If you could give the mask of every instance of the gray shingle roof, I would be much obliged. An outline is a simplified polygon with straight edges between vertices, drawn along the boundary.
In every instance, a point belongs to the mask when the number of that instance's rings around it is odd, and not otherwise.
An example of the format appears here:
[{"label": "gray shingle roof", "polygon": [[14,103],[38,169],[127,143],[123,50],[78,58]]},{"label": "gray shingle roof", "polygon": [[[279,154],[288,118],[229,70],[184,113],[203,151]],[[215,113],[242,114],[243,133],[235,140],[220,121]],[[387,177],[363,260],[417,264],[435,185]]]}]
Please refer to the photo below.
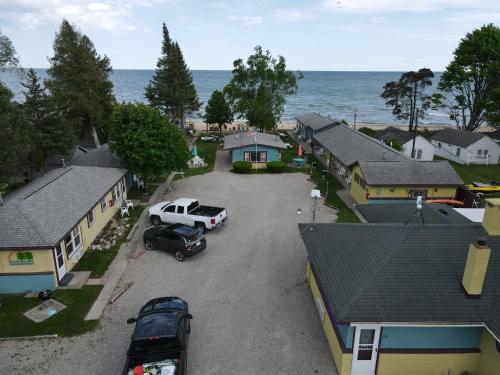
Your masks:
[{"label": "gray shingle roof", "polygon": [[447,128],[440,131],[433,136],[432,135],[432,139],[445,143],[456,145],[465,148],[486,136],[484,133],[476,132],[471,132],[455,129]]},{"label": "gray shingle roof", "polygon": [[123,169],[80,166],[73,166],[52,170],[33,182],[7,196],[4,205],[0,207],[0,249],[48,247],[53,246],[79,222],[86,214],[119,180],[127,171]]},{"label": "gray shingle roof", "polygon": [[[361,213],[369,223],[406,223],[409,219],[409,223],[421,224],[422,220],[416,213],[417,212],[415,204],[390,204],[386,205],[380,204],[363,204],[356,206]],[[428,204],[424,203],[421,211],[425,224],[451,224],[470,223],[471,221],[464,216],[460,214],[448,205],[442,204]]]},{"label": "gray shingle roof", "polygon": [[117,168],[122,168],[123,166],[118,156],[110,150],[108,144],[104,144],[98,148],[90,149],[86,152],[79,148],[77,148],[69,164],[75,165],[90,166],[104,167]]},{"label": "gray shingle roof", "polygon": [[358,163],[362,171],[368,185],[377,186],[401,185],[422,186],[435,186],[439,185],[450,186],[455,186],[464,185],[463,181],[448,161],[422,161],[420,162],[407,160],[405,161],[361,161]]},{"label": "gray shingle roof", "polygon": [[490,133],[486,133],[486,135],[493,139],[498,140],[500,140],[500,129],[499,129],[495,131]]},{"label": "gray shingle roof", "polygon": [[407,142],[413,138],[413,134],[407,131],[405,131],[391,126],[384,129],[378,133],[376,137],[377,139],[386,143],[393,139],[396,139],[403,144]]},{"label": "gray shingle roof", "polygon": [[481,298],[477,299],[467,297],[461,285],[470,242],[486,234],[480,224],[409,225],[393,224],[316,224],[312,231],[307,230],[308,225],[300,223],[299,228],[318,282],[324,291],[326,302],[331,308],[337,320],[351,322],[478,323],[487,322],[497,329],[496,334],[500,335],[498,317],[492,318],[495,306],[499,301],[500,275],[500,236],[486,237],[492,250]]},{"label": "gray shingle roof", "polygon": [[338,125],[314,135],[314,139],[318,141],[321,145],[329,151],[346,166],[351,166],[357,161],[380,160],[407,160],[401,153],[387,145],[358,131],[351,129],[344,125]]},{"label": "gray shingle roof", "polygon": [[305,126],[310,128],[316,131],[321,129],[327,126],[332,125],[337,123],[335,120],[325,117],[313,112],[314,113],[309,113],[295,117],[295,119],[301,123]]},{"label": "gray shingle roof", "polygon": [[284,143],[278,135],[268,134],[257,132],[246,132],[244,133],[237,133],[225,136],[224,139],[224,149],[231,149],[243,147],[250,145],[255,145],[255,140],[258,145],[262,145],[275,148],[283,149],[287,148]]}]

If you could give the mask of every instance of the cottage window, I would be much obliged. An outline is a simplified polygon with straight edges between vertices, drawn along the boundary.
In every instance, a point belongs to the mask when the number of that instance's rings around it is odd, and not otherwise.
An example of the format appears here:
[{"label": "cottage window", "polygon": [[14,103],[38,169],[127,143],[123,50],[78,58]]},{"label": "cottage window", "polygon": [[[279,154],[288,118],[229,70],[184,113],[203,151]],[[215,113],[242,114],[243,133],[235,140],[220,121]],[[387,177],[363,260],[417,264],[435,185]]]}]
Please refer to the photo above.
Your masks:
[{"label": "cottage window", "polygon": [[122,193],[126,191],[125,186],[125,180],[126,179],[122,178],[120,183],[121,187],[121,189]]},{"label": "cottage window", "polygon": [[66,235],[65,240],[65,244],[67,255],[69,256],[76,250],[81,246],[82,242],[80,228],[78,225],[75,227]]},{"label": "cottage window", "polygon": [[457,147],[456,152],[456,156],[458,156],[459,157],[461,153],[461,148]]},{"label": "cottage window", "polygon": [[360,176],[356,173],[355,172],[354,178],[355,182],[365,190],[366,188],[366,181]]},{"label": "cottage window", "polygon": [[104,197],[100,200],[101,211],[103,212],[108,208],[108,204],[106,198],[106,196]]},{"label": "cottage window", "polygon": [[264,152],[246,151],[244,154],[244,159],[245,161],[258,162],[264,163],[267,162],[267,152],[263,151]]},{"label": "cottage window", "polygon": [[410,197],[415,199],[419,196],[422,196],[423,199],[426,199],[427,197],[427,190],[410,190]]},{"label": "cottage window", "polygon": [[419,160],[422,158],[423,151],[421,150],[423,149],[417,149],[416,159]]},{"label": "cottage window", "polygon": [[95,215],[94,208],[92,208],[87,214],[87,219],[88,227],[90,228],[95,222]]},{"label": "cottage window", "polygon": [[439,141],[438,143],[438,148],[441,148],[442,146],[442,145]]},{"label": "cottage window", "polygon": [[113,204],[120,200],[120,190],[118,184],[117,185],[116,184],[112,190],[112,198]]}]

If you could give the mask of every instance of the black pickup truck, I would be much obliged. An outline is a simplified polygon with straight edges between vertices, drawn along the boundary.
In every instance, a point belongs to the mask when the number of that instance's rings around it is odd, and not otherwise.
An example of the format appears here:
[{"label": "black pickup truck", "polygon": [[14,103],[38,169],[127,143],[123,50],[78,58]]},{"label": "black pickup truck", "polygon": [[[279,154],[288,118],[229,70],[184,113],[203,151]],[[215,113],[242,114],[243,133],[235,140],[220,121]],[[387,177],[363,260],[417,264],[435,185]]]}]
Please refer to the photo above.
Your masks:
[{"label": "black pickup truck", "polygon": [[127,323],[136,323],[127,354],[127,359],[121,375],[150,374],[187,375],[187,346],[190,329],[190,321],[192,317],[188,310],[188,303],[177,297],[162,297],[150,301],[142,307],[137,317],[128,319]]}]

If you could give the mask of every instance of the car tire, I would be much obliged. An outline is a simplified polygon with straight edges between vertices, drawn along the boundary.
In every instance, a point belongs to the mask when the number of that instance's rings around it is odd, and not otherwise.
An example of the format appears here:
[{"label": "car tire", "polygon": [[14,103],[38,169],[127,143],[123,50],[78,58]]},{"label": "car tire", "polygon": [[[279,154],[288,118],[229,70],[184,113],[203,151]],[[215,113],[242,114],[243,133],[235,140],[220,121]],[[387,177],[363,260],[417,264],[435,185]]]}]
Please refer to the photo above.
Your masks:
[{"label": "car tire", "polygon": [[177,261],[182,262],[183,262],[185,258],[183,253],[181,251],[177,251],[175,254],[175,257]]},{"label": "car tire", "polygon": [[155,226],[157,226],[161,224],[161,220],[160,217],[156,216],[152,216],[151,219],[151,223]]},{"label": "car tire", "polygon": [[151,240],[145,240],[144,242],[144,246],[146,250],[150,250],[148,251],[154,250],[154,248],[153,244]]},{"label": "car tire", "polygon": [[197,222],[196,224],[195,222],[195,228],[202,231],[202,233],[205,233],[206,231],[206,227],[204,223]]}]

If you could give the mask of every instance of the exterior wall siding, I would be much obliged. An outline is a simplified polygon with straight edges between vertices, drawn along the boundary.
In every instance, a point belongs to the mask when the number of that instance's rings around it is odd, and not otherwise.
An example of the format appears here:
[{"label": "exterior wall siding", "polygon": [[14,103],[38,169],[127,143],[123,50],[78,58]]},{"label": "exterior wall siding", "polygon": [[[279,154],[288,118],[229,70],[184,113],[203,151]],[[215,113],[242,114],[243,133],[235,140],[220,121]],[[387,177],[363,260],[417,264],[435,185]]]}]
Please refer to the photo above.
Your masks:
[{"label": "exterior wall siding", "polygon": [[383,199],[400,198],[403,200],[410,200],[413,202],[416,198],[410,198],[411,190],[427,190],[427,199],[444,198],[453,199],[456,195],[457,187],[445,186],[405,186],[367,186],[367,190],[370,195],[370,200]]},{"label": "exterior wall siding", "polygon": [[478,375],[498,375],[500,372],[500,352],[497,350],[495,338],[485,329],[484,329],[482,334],[480,347],[481,353],[479,360]]},{"label": "exterior wall siding", "polygon": [[[422,157],[417,160],[424,161],[432,161],[434,157],[435,147],[431,143],[421,136],[417,136],[415,142],[415,150],[422,149]],[[413,139],[401,145],[403,146],[403,153],[406,157],[411,158],[412,147],[413,145]]]},{"label": "exterior wall siding", "polygon": [[460,374],[464,371],[468,371],[475,374],[481,353],[449,353],[423,354],[387,353],[379,352],[377,371],[377,375],[447,375],[451,374],[456,375]]},{"label": "exterior wall siding", "polygon": [[[466,148],[459,147],[455,145],[442,142],[436,140],[432,140],[432,143],[435,147],[435,151],[436,155],[440,156],[453,161],[463,164],[498,164],[500,161],[500,146],[489,137],[484,137]],[[488,150],[489,158],[478,157],[477,151],[480,150]],[[460,155],[456,157],[457,148],[460,148]],[[441,147],[439,147],[439,143],[441,143]]]},{"label": "exterior wall siding", "polygon": [[352,176],[350,190],[351,194],[356,202],[359,204],[364,204],[368,202],[366,198],[366,195],[367,191],[361,186],[357,183],[355,176],[357,175],[364,179],[364,176],[362,172],[360,167],[357,165],[353,168],[352,172]]},{"label": "exterior wall siding", "polygon": [[337,339],[332,323],[323,301],[317,284],[314,275],[311,271],[309,262],[307,265],[307,272],[310,288],[315,302],[318,297],[322,304],[323,309],[325,313],[323,321],[321,322],[335,362],[337,369],[339,375],[348,375],[351,373],[352,359],[352,353],[343,353],[341,345]]},{"label": "exterior wall siding", "polygon": [[[272,161],[281,160],[281,154],[279,149],[263,146],[257,145],[257,152],[267,152],[267,161]],[[244,161],[244,152],[255,152],[255,145],[251,145],[249,146],[233,149],[231,153],[232,158],[232,162],[239,161]],[[266,164],[264,163],[256,163],[259,164]]]}]

